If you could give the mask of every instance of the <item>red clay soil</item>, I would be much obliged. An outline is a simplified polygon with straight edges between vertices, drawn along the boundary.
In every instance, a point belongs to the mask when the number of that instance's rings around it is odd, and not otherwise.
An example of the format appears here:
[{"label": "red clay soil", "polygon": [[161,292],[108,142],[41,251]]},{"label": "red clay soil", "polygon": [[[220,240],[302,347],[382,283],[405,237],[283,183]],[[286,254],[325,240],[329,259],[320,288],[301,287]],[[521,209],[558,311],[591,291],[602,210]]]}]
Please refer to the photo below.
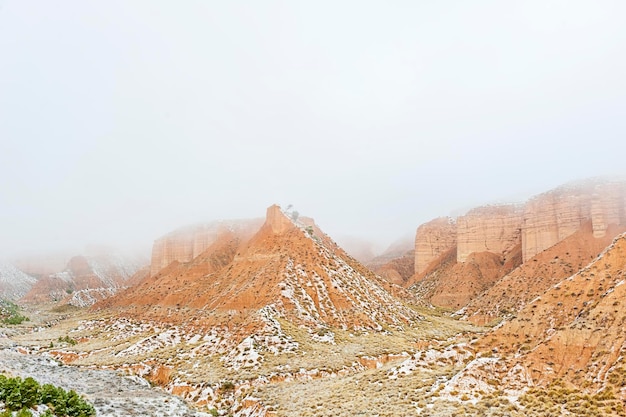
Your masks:
[{"label": "red clay soil", "polygon": [[[525,306],[513,319],[484,337],[478,342],[477,347],[483,351],[494,352],[507,361],[507,369],[521,366],[525,374],[531,375],[533,384],[545,385],[559,377],[583,389],[594,390],[621,379],[618,374],[626,374],[626,365],[623,360],[626,353],[626,246],[626,235],[620,235],[606,251],[591,264],[572,276],[560,281]],[[622,384],[620,394],[624,400],[626,394]]]},{"label": "red clay soil", "polygon": [[463,307],[474,298],[491,287],[495,283],[518,265],[521,261],[521,245],[517,245],[505,257],[489,252],[471,253],[465,262],[456,262],[456,247],[448,250],[435,260],[420,274],[412,278],[415,283],[411,288],[418,296],[436,306],[457,310]]},{"label": "red clay soil", "polygon": [[587,265],[605,249],[619,233],[626,231],[625,227],[612,226],[607,231],[607,236],[600,238],[594,238],[589,221],[581,229],[557,244],[537,255],[511,272],[496,283],[489,289],[471,301],[465,310],[465,317],[477,324],[486,324],[501,316],[513,313],[524,307],[527,303],[544,292],[549,288],[564,279],[574,274]]}]

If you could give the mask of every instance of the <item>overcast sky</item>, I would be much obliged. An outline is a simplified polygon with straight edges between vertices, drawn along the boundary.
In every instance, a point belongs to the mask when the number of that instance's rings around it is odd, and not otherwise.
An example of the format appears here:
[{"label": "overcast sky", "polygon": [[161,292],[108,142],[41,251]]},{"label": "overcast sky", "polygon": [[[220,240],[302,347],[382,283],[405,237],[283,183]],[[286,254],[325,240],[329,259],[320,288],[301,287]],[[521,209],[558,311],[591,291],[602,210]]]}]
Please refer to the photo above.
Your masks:
[{"label": "overcast sky", "polygon": [[155,238],[182,225],[215,219],[261,217],[271,203],[292,204],[337,239],[354,235],[386,244],[413,232],[420,223],[486,203],[523,199],[573,179],[626,172],[626,1],[500,1],[104,1],[0,0],[0,259],[29,250],[78,249],[89,243],[149,247]]}]

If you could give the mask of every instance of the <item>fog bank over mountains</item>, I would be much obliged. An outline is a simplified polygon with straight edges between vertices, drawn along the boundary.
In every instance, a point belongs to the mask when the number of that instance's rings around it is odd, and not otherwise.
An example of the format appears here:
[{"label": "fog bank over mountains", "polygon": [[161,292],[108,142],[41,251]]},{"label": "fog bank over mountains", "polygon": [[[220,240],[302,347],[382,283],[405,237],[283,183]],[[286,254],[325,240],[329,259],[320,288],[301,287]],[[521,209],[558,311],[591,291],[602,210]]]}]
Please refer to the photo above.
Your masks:
[{"label": "fog bank over mountains", "polygon": [[0,3],[0,232],[0,259],[11,258],[27,253],[82,253],[86,245],[99,244],[149,253],[153,240],[184,225],[223,219],[254,218],[274,202],[310,215],[332,237],[350,236],[374,243],[380,251],[434,217],[463,214],[468,208],[501,201],[521,201],[572,180],[608,175],[624,176],[626,114],[626,32],[622,20],[626,7],[622,1],[526,2],[519,4],[485,1],[451,5],[398,2],[393,4],[273,2],[246,5],[214,2],[164,3],[147,1],[92,3],[6,0]]}]

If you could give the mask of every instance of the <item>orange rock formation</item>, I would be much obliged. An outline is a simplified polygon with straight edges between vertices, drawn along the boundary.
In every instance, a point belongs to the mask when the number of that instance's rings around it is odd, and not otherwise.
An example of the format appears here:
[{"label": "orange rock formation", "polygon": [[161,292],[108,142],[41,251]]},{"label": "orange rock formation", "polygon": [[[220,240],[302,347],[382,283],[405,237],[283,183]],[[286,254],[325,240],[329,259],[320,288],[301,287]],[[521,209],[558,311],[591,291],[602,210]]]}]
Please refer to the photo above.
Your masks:
[{"label": "orange rock formation", "polygon": [[493,254],[504,254],[509,252],[522,241],[520,236],[522,220],[522,212],[520,207],[516,205],[482,206],[470,211],[465,215],[458,218],[456,222],[457,246],[457,262],[465,262],[471,253],[484,252],[489,252]]},{"label": "orange rock formation", "polygon": [[579,230],[585,221],[591,220],[595,237],[603,237],[611,224],[624,224],[626,217],[626,182],[617,182],[588,181],[561,187],[533,198],[526,204],[522,229],[523,258],[524,262]]},{"label": "orange rock formation", "polygon": [[[425,299],[437,305],[450,308],[459,308],[493,285],[523,262],[523,267],[486,294],[481,302],[472,307],[473,320],[483,321],[493,319],[493,311],[504,313],[521,307],[527,300],[526,294],[533,294],[546,288],[542,285],[531,285],[530,282],[541,281],[546,285],[558,278],[563,278],[562,270],[555,270],[553,276],[537,277],[530,279],[528,271],[533,271],[533,265],[526,265],[534,257],[577,233],[585,236],[572,240],[586,246],[570,250],[573,255],[594,256],[626,225],[626,182],[593,180],[564,186],[532,198],[524,206],[508,205],[479,207],[458,218],[455,222],[444,219],[436,219],[419,227],[415,239],[415,275],[406,281],[408,286],[416,283],[414,290]],[[570,253],[552,251],[551,256],[577,264],[578,259],[571,259]],[[455,251],[457,262],[463,264],[471,261],[471,265],[457,265],[450,259],[451,251]],[[515,291],[511,296],[512,304],[502,301],[508,291]],[[480,253],[489,253],[496,256],[472,256]],[[496,299],[500,300],[498,305],[502,308],[492,308]],[[566,269],[572,273],[576,271],[571,266]],[[528,283],[529,288],[525,288],[521,280]],[[511,279],[517,282],[512,290]],[[496,269],[494,262],[501,264]]]},{"label": "orange rock formation", "polygon": [[445,217],[435,219],[420,226],[416,231],[415,244],[415,272],[419,274],[426,269],[427,266],[445,252],[456,246],[456,225],[453,219]]},{"label": "orange rock formation", "polygon": [[413,276],[415,272],[414,268],[415,258],[413,247],[413,243],[411,239],[402,239],[392,244],[385,252],[365,263],[367,267],[388,281],[397,285],[405,286],[408,280]]},{"label": "orange rock formation", "polygon": [[96,305],[96,308],[118,308],[124,314],[142,318],[160,319],[171,322],[188,323],[192,321],[204,326],[223,325],[234,327],[261,325],[259,312],[269,309],[300,324],[312,326],[337,326],[345,328],[361,328],[380,329],[382,325],[407,325],[418,319],[417,315],[396,299],[391,292],[409,297],[408,293],[378,277],[349,256],[307,218],[290,219],[277,205],[268,208],[265,223],[256,234],[250,238],[225,229],[206,250],[189,262],[174,262],[138,285]]},{"label": "orange rock formation", "polygon": [[501,316],[516,312],[557,283],[575,273],[586,266],[602,252],[611,242],[614,236],[626,231],[626,226],[611,226],[604,237],[598,238],[593,236],[591,221],[587,221],[580,230],[553,246],[540,253],[505,276],[490,288],[471,301],[467,306],[464,313],[465,317],[476,324],[486,324]]}]

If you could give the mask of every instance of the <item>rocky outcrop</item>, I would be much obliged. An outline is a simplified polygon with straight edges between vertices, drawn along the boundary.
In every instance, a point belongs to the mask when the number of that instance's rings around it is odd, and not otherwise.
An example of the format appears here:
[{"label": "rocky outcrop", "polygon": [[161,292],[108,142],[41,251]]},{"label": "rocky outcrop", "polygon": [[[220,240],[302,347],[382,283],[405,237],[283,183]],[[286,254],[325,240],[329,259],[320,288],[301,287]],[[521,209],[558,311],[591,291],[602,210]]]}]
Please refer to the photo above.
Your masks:
[{"label": "rocky outcrop", "polygon": [[[573,263],[586,262],[601,249],[626,226],[626,181],[589,180],[563,186],[532,198],[524,205],[501,205],[478,207],[453,221],[443,218],[434,220],[419,227],[416,234],[415,246],[416,254],[415,265],[416,273],[405,285],[411,286],[414,292],[430,303],[449,308],[461,308],[484,291],[486,295],[480,303],[471,307],[477,320],[489,321],[501,313],[515,311],[540,291],[571,268]],[[512,270],[526,264],[540,254],[578,233],[580,235],[572,241],[581,244],[580,248],[572,244],[563,245],[563,254],[556,250],[550,255],[568,268],[542,272],[542,276],[534,276],[534,265],[527,266],[517,273]],[[520,281],[516,293],[511,295],[512,303],[506,302],[512,281]],[[493,254],[497,257],[473,256],[482,253]],[[510,277],[502,281],[502,285],[493,285],[510,273]],[[471,262],[471,265],[454,265]],[[503,266],[495,268],[498,261]],[[456,259],[452,262],[453,251]]]},{"label": "rocky outcrop", "polygon": [[608,228],[612,225],[617,225],[626,224],[626,182],[613,182],[609,183],[599,184],[595,187],[591,205],[591,215],[593,230],[593,237],[600,238],[606,236]]},{"label": "rocky outcrop", "polygon": [[152,253],[150,274],[154,275],[173,262],[189,262],[206,250],[209,246],[215,242],[220,234],[226,231],[230,231],[247,236],[252,236],[259,228],[263,224],[263,219],[253,219],[251,220],[242,220],[220,221],[205,224],[201,224],[185,227],[174,231],[156,240],[153,245]]},{"label": "rocky outcrop", "polygon": [[473,322],[480,325],[492,322],[499,317],[511,315],[542,294],[554,285],[588,265],[590,261],[598,256],[611,242],[614,236],[626,231],[626,226],[611,226],[604,237],[594,237],[592,232],[591,221],[587,221],[580,230],[551,247],[540,253],[505,276],[489,289],[473,299],[464,309],[464,317]]},{"label": "rocky outcrop", "polygon": [[430,263],[455,246],[457,237],[456,224],[454,220],[448,217],[442,217],[430,221],[417,228],[415,240],[415,273],[418,274],[425,270]]},{"label": "rocky outcrop", "polygon": [[[409,293],[380,278],[349,256],[307,218],[290,216],[277,206],[272,206],[267,211],[266,221],[256,234],[247,240],[232,232],[225,231],[203,253],[186,263],[174,262],[154,275],[114,297],[97,304],[95,308],[116,307],[134,317],[160,319],[171,322],[184,322],[192,317],[204,326],[226,325],[238,328],[245,323],[246,332],[266,326],[260,318],[269,311],[297,324],[313,329],[328,326],[345,328],[381,330],[384,326],[409,326],[419,318],[417,314],[405,306],[395,296],[399,294],[410,297]],[[173,314],[172,309],[180,310],[180,315]]]},{"label": "rocky outcrop", "polygon": [[522,229],[522,249],[524,262],[541,252],[576,232],[586,220],[591,218],[591,203],[594,187],[590,184],[562,187],[535,197],[526,204]]},{"label": "rocky outcrop", "polygon": [[587,180],[583,182],[573,183],[536,196],[523,205],[515,205],[511,204],[479,207],[454,220],[447,218],[439,218],[420,226],[417,230],[415,241],[415,266],[416,274],[422,273],[430,263],[443,253],[457,245],[457,262],[465,262],[470,254],[478,252],[488,252],[500,255],[504,255],[518,244],[522,244],[522,261],[526,262],[537,254],[560,242],[580,229],[585,222],[591,221],[594,237],[600,238],[605,236],[611,225],[626,225],[626,181]]},{"label": "rocky outcrop", "polygon": [[508,205],[486,206],[477,208],[470,211],[465,215],[458,218],[456,222],[457,246],[457,262],[465,262],[471,253],[488,252],[499,255],[507,253],[520,243],[521,238],[522,212],[520,205]]},{"label": "rocky outcrop", "polygon": [[538,196],[532,199],[526,204],[522,229],[523,258],[524,262],[530,259],[537,254],[561,241],[581,229],[581,225],[591,219],[594,237],[604,237],[610,225],[624,224],[626,220],[626,182],[618,182],[594,180],[564,186]]}]

